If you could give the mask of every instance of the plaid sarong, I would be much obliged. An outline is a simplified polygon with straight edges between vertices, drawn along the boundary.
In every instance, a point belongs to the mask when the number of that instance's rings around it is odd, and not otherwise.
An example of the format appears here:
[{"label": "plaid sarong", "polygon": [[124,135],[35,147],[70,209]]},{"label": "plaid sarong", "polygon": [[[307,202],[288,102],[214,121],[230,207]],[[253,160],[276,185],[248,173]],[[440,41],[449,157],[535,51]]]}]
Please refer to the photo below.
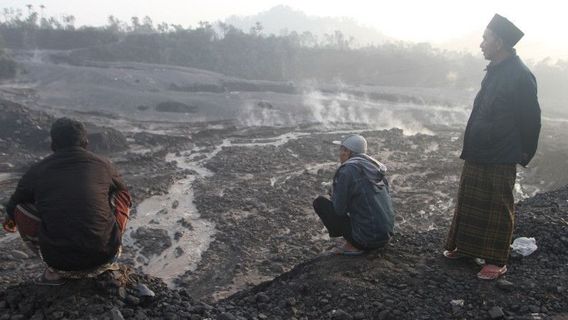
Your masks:
[{"label": "plaid sarong", "polygon": [[118,251],[112,260],[102,265],[86,270],[74,271],[70,271],[58,270],[48,266],[51,272],[56,273],[63,278],[73,279],[77,279],[90,278],[96,277],[104,272],[109,271],[114,271],[119,270],[119,266],[117,261],[120,256],[122,252],[122,247],[119,247]]},{"label": "plaid sarong", "polygon": [[502,265],[506,264],[508,259],[514,224],[514,201],[513,192],[516,175],[516,165],[512,164],[502,165],[489,165],[466,161],[463,167],[455,212],[446,243],[446,250],[458,249],[459,253],[467,256],[485,259],[490,263]]},{"label": "plaid sarong", "polygon": [[19,233],[21,238],[26,246],[35,254],[39,256],[39,231],[41,223],[36,207],[32,204],[27,203],[25,204],[20,204],[15,208],[14,217],[15,222]]}]

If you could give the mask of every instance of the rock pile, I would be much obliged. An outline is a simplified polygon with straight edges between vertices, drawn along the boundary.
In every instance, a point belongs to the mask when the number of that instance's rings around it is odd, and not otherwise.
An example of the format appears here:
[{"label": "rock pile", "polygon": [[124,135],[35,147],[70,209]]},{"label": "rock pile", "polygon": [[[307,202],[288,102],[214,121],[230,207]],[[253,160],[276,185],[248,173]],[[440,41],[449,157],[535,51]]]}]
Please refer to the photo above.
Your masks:
[{"label": "rock pile", "polygon": [[0,149],[5,149],[19,147],[34,150],[46,151],[49,150],[49,130],[54,118],[46,113],[32,111],[19,104],[6,100],[0,99]]},{"label": "rock pile", "polygon": [[[30,109],[20,104],[5,100],[0,98],[0,171],[17,171],[26,166],[31,162],[50,152],[50,140],[49,131],[55,118],[47,113]],[[87,124],[90,145],[89,149],[95,152],[108,154],[108,153],[126,150],[128,147],[126,139],[122,133],[112,128],[105,128]]]},{"label": "rock pile", "polygon": [[88,126],[89,142],[89,150],[98,153],[108,154],[109,153],[123,151],[128,149],[128,144],[125,136],[119,131],[115,129],[111,128],[102,128],[98,127]]}]

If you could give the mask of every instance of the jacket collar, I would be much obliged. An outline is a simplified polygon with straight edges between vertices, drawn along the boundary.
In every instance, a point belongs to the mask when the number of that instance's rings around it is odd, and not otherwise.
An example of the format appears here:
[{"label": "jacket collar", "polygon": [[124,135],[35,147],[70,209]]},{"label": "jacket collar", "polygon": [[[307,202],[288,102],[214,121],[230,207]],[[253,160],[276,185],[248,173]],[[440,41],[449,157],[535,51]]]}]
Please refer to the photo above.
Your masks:
[{"label": "jacket collar", "polygon": [[519,59],[515,52],[512,55],[505,59],[497,63],[492,62],[487,65],[485,69],[485,71],[490,72],[495,71],[501,69],[510,64],[514,61]]}]

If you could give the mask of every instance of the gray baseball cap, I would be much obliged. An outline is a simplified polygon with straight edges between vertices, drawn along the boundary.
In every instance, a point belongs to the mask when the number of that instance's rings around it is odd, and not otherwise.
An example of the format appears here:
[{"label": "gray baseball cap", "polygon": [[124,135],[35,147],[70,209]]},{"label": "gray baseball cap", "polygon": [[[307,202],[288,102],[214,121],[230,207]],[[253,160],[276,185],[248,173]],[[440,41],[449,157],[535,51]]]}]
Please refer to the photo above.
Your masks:
[{"label": "gray baseball cap", "polygon": [[341,144],[343,146],[348,149],[354,153],[358,154],[359,153],[366,153],[367,151],[367,143],[366,139],[362,136],[357,134],[355,134],[346,138]]}]

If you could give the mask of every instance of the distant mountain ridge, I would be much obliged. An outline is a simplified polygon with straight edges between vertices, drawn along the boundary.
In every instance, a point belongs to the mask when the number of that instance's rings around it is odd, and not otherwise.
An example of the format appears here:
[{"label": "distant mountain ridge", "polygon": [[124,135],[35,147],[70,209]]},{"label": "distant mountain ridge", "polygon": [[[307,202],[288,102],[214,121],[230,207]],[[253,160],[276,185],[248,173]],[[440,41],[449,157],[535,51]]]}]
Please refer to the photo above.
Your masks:
[{"label": "distant mountain ridge", "polygon": [[387,36],[374,28],[362,25],[357,22],[352,18],[342,17],[344,18],[311,16],[303,12],[284,5],[279,5],[270,9],[251,16],[238,16],[234,15],[226,18],[224,22],[244,31],[249,31],[258,21],[262,25],[264,34],[272,34],[279,35],[289,33],[295,31],[300,34],[306,31],[310,32],[317,37],[319,41],[324,40],[326,34],[332,34],[336,31],[341,31],[347,38],[353,37],[355,41],[353,44],[357,46],[364,46],[370,44],[381,44],[395,39]]}]

